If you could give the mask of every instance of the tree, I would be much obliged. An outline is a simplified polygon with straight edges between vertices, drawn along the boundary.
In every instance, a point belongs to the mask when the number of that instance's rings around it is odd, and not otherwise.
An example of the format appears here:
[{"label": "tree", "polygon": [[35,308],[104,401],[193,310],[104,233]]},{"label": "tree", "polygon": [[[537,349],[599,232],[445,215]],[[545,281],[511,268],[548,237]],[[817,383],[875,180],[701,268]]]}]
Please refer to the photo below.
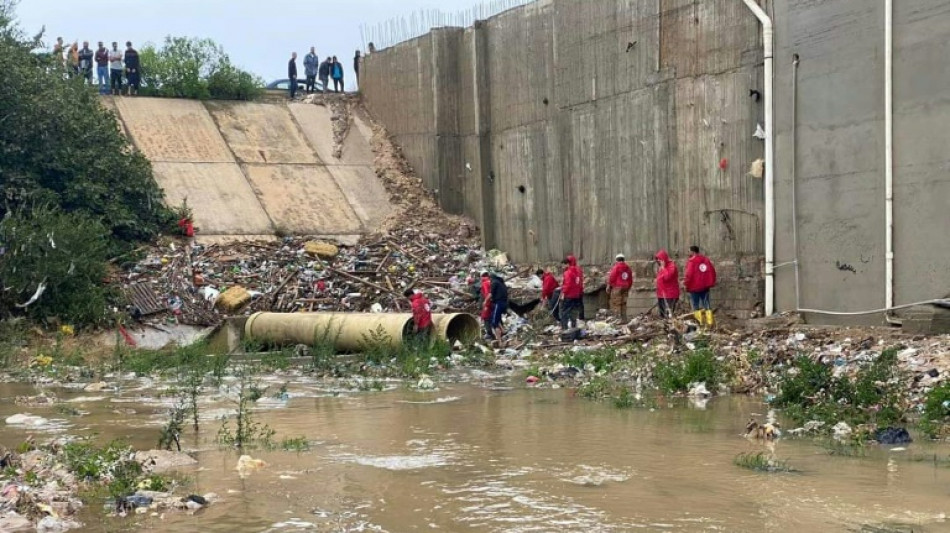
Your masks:
[{"label": "tree", "polygon": [[204,39],[168,36],[161,48],[146,46],[140,53],[143,72],[143,85],[142,94],[154,96],[197,99],[254,100],[263,94],[263,80],[233,65],[221,46],[209,39]]},{"label": "tree", "polygon": [[110,289],[104,283],[108,247],[107,230],[102,224],[86,215],[78,213],[66,213],[55,207],[40,206],[30,209],[24,208],[9,214],[0,223],[0,243],[8,243],[0,252],[0,281],[5,289],[0,293],[1,306],[40,320],[53,316],[80,325],[101,323],[107,313],[108,303],[112,296]]},{"label": "tree", "polygon": [[[66,79],[62,65],[47,56],[31,53],[41,47],[40,36],[26,39],[13,21],[14,1],[0,0],[0,84],[5,92],[0,105],[0,254],[0,315],[25,314],[35,317],[57,316],[81,323],[95,322],[105,315],[107,291],[102,287],[106,258],[132,248],[137,242],[154,238],[160,231],[173,225],[173,214],[163,204],[163,194],[155,180],[149,161],[134,149],[118,129],[115,115],[102,106],[95,89],[84,85],[81,78]],[[29,299],[43,282],[47,287],[36,302],[25,308],[15,307]]]}]

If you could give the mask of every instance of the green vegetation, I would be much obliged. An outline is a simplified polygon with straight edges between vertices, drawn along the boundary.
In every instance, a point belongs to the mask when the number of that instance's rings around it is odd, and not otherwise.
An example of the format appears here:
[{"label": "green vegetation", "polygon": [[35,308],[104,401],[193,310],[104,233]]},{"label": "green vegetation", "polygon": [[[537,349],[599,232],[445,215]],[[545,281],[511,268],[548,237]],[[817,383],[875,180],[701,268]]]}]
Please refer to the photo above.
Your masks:
[{"label": "green vegetation", "polygon": [[920,419],[920,427],[922,432],[932,438],[936,438],[947,435],[950,431],[950,382],[946,382],[932,389],[927,395],[925,399],[923,412]]},{"label": "green vegetation", "polygon": [[900,375],[897,363],[897,349],[887,349],[872,363],[860,369],[854,379],[845,376],[835,377],[832,367],[803,356],[798,358],[786,372],[781,381],[781,391],[772,404],[783,409],[785,415],[800,423],[812,420],[825,422],[825,428],[829,429],[837,422],[844,421],[853,427],[860,424],[876,424],[880,426],[888,426],[902,423],[905,413],[900,394]]},{"label": "green vegetation", "polygon": [[161,48],[150,45],[140,50],[143,77],[141,94],[152,96],[195,99],[240,100],[255,100],[263,95],[263,80],[258,77],[235,66],[221,46],[209,39],[167,36]]},{"label": "green vegetation", "polygon": [[777,459],[764,452],[748,452],[738,454],[733,460],[734,465],[747,469],[762,472],[776,473],[777,472],[794,472],[795,470],[788,465],[787,461]]},{"label": "green vegetation", "polygon": [[601,349],[585,351],[570,351],[564,352],[560,358],[561,364],[574,367],[586,371],[592,371],[597,374],[604,373],[609,373],[617,369],[621,361],[617,350],[612,348],[601,348]]},{"label": "green vegetation", "polygon": [[681,355],[672,355],[670,359],[658,362],[654,371],[655,385],[662,391],[668,393],[688,392],[690,384],[704,382],[710,391],[715,391],[721,383],[726,382],[726,370],[724,365],[716,359],[715,353],[710,348],[700,348]]},{"label": "green vegetation", "polygon": [[160,487],[166,490],[171,483],[168,478],[145,472],[141,464],[133,459],[133,449],[127,444],[120,441],[112,441],[104,447],[97,447],[87,440],[69,442],[62,448],[61,459],[66,468],[77,477],[79,481],[94,484],[104,483],[111,498],[117,502],[122,498],[133,494],[142,483],[149,487]]},{"label": "green vegetation", "polygon": [[309,442],[306,438],[301,436],[302,437],[285,438],[280,442],[279,448],[285,451],[293,451],[298,453],[311,450]]},{"label": "green vegetation", "polygon": [[[162,206],[162,192],[155,181],[149,162],[133,148],[117,128],[114,115],[102,106],[98,96],[77,77],[67,80],[63,66],[49,57],[31,53],[40,46],[41,34],[28,39],[14,23],[14,1],[0,0],[0,80],[6,96],[0,100],[0,175],[4,184],[0,195],[0,255],[0,279],[4,279],[4,290],[0,295],[0,318],[12,315],[40,319],[54,316],[78,326],[102,323],[107,317],[107,302],[111,297],[102,286],[107,258],[129,251],[135,242],[151,239],[172,222],[171,213]],[[28,302],[44,286],[35,302],[24,308],[14,306]]]},{"label": "green vegetation", "polygon": [[217,443],[235,447],[240,450],[250,447],[257,446],[268,448],[273,447],[273,437],[276,432],[266,425],[256,421],[251,411],[253,404],[265,395],[266,389],[255,377],[257,369],[249,365],[242,365],[238,367],[237,414],[234,420],[234,428],[232,429],[230,420],[226,419],[219,430],[216,439]]},{"label": "green vegetation", "polygon": [[394,347],[390,336],[380,326],[368,335],[364,335],[362,342],[364,356],[367,363],[376,367],[387,366],[389,371],[401,377],[416,378],[424,374],[428,374],[447,365],[451,349],[447,342],[439,339],[429,339],[410,337],[400,346]]}]

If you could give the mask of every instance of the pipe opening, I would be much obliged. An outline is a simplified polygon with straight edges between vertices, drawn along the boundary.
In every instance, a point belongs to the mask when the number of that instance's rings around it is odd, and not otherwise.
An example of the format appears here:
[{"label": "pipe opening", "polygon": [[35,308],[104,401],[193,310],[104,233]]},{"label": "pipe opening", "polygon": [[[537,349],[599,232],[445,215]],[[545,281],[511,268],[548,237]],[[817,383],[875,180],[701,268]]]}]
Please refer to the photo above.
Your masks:
[{"label": "pipe opening", "polygon": [[477,339],[480,333],[480,328],[478,320],[473,315],[463,314],[450,315],[449,321],[445,329],[445,337],[451,346],[457,341],[464,343],[468,343]]}]

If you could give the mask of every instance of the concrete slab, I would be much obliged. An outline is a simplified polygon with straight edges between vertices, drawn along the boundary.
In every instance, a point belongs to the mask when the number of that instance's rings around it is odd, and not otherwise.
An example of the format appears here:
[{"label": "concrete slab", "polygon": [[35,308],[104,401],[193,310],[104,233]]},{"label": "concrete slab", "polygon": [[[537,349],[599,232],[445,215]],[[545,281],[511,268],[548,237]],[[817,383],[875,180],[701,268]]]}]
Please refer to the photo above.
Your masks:
[{"label": "concrete slab", "polygon": [[120,117],[138,149],[152,162],[233,163],[234,159],[211,117],[201,102],[196,101],[153,98],[126,98],[112,98]]},{"label": "concrete slab", "polygon": [[165,192],[168,205],[178,205],[186,198],[194,213],[194,221],[202,235],[256,235],[273,234],[273,227],[258,198],[238,166],[233,163],[171,163],[153,162],[156,179]]},{"label": "concrete slab", "polygon": [[306,138],[316,151],[319,158],[329,166],[340,164],[349,165],[368,165],[372,164],[374,157],[369,140],[372,135],[371,129],[360,120],[355,120],[344,143],[342,158],[337,160],[333,155],[334,143],[330,109],[324,105],[295,103],[287,105],[304,134]]},{"label": "concrete slab", "polygon": [[206,104],[228,145],[240,163],[301,164],[316,164],[320,161],[297,126],[287,107],[281,104],[253,103],[210,102]]},{"label": "concrete slab", "polygon": [[326,167],[314,165],[245,165],[244,170],[263,206],[273,221],[275,227],[287,232],[302,235],[355,234],[364,232],[361,222],[335,180]]},{"label": "concrete slab", "polygon": [[375,230],[394,212],[389,200],[389,195],[376,176],[374,170],[367,166],[351,166],[340,165],[326,167],[340,188],[356,214],[360,219],[367,230]]}]

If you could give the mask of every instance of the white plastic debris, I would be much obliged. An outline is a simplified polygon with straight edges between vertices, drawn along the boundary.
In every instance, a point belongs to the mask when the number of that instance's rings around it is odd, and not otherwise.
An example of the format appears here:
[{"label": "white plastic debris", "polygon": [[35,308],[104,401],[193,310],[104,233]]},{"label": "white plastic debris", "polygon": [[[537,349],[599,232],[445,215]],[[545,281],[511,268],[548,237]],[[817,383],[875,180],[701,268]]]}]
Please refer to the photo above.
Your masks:
[{"label": "white plastic debris", "polygon": [[690,384],[689,387],[688,396],[695,398],[707,398],[713,395],[711,393],[707,388],[705,382],[696,382]]},{"label": "white plastic debris", "polygon": [[847,438],[851,436],[852,432],[852,428],[845,422],[841,421],[832,428],[834,433],[834,437],[839,440]]}]

